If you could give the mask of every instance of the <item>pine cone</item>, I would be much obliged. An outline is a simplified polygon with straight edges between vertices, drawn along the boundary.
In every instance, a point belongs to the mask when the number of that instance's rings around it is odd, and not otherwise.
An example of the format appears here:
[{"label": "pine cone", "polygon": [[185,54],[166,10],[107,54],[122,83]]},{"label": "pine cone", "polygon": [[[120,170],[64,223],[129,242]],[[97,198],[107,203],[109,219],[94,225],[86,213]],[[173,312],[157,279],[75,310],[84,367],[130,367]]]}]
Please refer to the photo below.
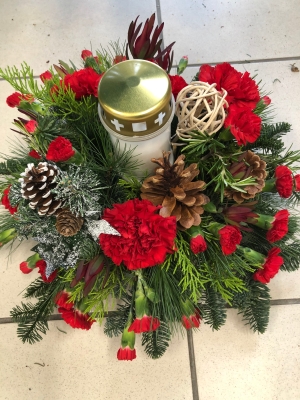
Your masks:
[{"label": "pine cone", "polygon": [[224,190],[224,194],[227,198],[232,199],[237,203],[241,203],[246,200],[254,198],[262,190],[265,185],[265,179],[267,175],[265,168],[267,167],[265,161],[261,160],[259,156],[249,150],[241,154],[237,162],[233,162],[228,169],[234,177],[242,180],[249,177],[252,177],[256,179],[256,184],[250,185],[243,187],[246,192],[242,192],[229,188]]},{"label": "pine cone", "polygon": [[163,152],[163,158],[156,159],[152,159],[153,162],[159,165],[155,175],[148,178],[143,182],[141,189],[141,198],[150,200],[155,205],[163,205],[159,212],[163,217],[176,216],[179,229],[184,230],[194,226],[198,226],[201,222],[201,215],[204,211],[202,205],[209,203],[209,198],[203,194],[199,193],[205,188],[205,182],[201,181],[192,181],[199,173],[196,163],[190,165],[188,168],[184,169],[185,165],[184,161],[185,155],[180,155],[172,166],[169,161],[170,152]]},{"label": "pine cone", "polygon": [[38,214],[42,216],[47,215],[53,215],[57,211],[61,204],[61,200],[55,200],[55,198],[51,191],[56,185],[56,178],[59,172],[55,165],[51,165],[46,162],[40,162],[36,168],[33,163],[29,164],[23,173],[21,173],[22,178],[18,179],[21,183],[21,192],[23,198],[30,200],[29,207],[38,210]]},{"label": "pine cone", "polygon": [[76,215],[72,214],[70,210],[66,209],[61,209],[57,214],[56,228],[57,230],[61,235],[66,237],[73,236],[78,232],[79,232],[83,224],[84,220],[83,218],[75,216]]}]

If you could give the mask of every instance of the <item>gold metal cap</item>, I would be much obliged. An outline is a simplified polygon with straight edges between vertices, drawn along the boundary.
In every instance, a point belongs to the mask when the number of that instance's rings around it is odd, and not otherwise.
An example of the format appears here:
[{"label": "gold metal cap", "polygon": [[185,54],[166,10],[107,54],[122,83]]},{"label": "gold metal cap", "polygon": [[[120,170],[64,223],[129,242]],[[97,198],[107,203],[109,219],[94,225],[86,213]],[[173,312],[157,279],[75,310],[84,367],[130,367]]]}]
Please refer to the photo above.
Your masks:
[{"label": "gold metal cap", "polygon": [[170,81],[166,72],[157,65],[151,62],[143,60],[129,60],[117,64],[110,68],[103,76],[99,84],[98,91],[98,97],[103,113],[103,117],[105,122],[112,130],[121,135],[128,136],[144,136],[161,129],[168,120],[172,112],[171,103],[171,98],[172,94]]}]

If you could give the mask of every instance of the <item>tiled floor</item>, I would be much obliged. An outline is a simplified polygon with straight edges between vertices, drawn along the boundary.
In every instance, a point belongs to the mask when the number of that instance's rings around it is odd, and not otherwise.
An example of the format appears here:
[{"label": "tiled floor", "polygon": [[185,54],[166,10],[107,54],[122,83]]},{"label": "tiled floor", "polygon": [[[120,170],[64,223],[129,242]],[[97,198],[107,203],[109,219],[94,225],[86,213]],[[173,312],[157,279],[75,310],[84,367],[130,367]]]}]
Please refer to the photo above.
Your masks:
[{"label": "tiled floor", "polygon": [[[41,343],[31,346],[22,344],[16,337],[16,325],[5,322],[11,308],[21,301],[20,293],[33,278],[19,273],[18,264],[26,258],[30,247],[21,245],[8,261],[6,252],[1,251],[0,314],[1,350],[0,399],[15,400],[89,399],[114,400],[149,399],[180,400],[184,399],[219,400],[296,400],[300,398],[300,271],[293,273],[280,272],[270,285],[273,299],[297,299],[298,304],[273,306],[271,310],[269,329],[265,335],[252,334],[233,310],[229,310],[227,324],[218,332],[213,332],[206,325],[193,335],[196,371],[193,367],[193,350],[189,354],[187,339],[175,338],[166,355],[159,361],[148,360],[138,344],[138,359],[131,363],[118,363],[115,356],[120,341],[106,338],[101,328],[95,326],[90,332],[76,332],[60,321],[49,322],[50,331]],[[24,60],[32,66],[35,75],[39,75],[59,59],[72,60],[79,65],[81,49],[97,48],[119,38],[125,42],[128,25],[139,14],[142,21],[156,11],[165,23],[164,36],[165,46],[175,40],[175,61],[188,54],[190,66],[184,73],[186,79],[192,78],[201,63],[232,62],[239,71],[248,70],[262,80],[273,101],[277,121],[288,121],[295,128],[286,140],[286,146],[294,144],[294,148],[300,148],[300,73],[290,71],[294,62],[300,69],[300,5],[299,0],[271,0],[263,2],[259,0],[198,0],[151,0],[147,1],[89,0],[50,0],[11,0],[0,4],[0,67],[18,65]],[[11,122],[16,116],[15,110],[7,107],[4,100],[12,92],[6,82],[0,80],[0,152],[9,153],[7,141],[16,137],[10,130]]]}]

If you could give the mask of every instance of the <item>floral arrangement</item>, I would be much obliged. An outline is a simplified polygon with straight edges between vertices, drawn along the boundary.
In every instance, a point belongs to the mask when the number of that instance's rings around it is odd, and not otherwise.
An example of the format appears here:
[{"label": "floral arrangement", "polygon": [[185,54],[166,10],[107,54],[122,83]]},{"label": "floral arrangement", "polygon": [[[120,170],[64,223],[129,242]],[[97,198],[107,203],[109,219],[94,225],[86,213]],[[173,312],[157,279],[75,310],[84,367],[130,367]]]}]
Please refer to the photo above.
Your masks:
[{"label": "floral arrangement", "polygon": [[[30,67],[24,62],[20,68],[0,69],[0,76],[11,84],[15,91],[7,98],[7,106],[16,108],[23,115],[14,120],[14,129],[24,140],[17,142],[10,156],[0,163],[2,203],[5,208],[0,217],[0,241],[2,246],[29,239],[36,240],[32,255],[19,266],[24,274],[32,273],[34,280],[24,292],[25,302],[11,310],[11,315],[18,324],[18,336],[25,342],[33,343],[40,340],[48,329],[48,318],[56,308],[66,323],[75,328],[89,330],[95,322],[101,323],[105,317],[104,331],[109,337],[121,335],[121,346],[117,353],[118,360],[136,359],[135,336],[140,333],[146,353],[153,358],[161,357],[166,350],[173,334],[179,330],[199,328],[201,320],[217,330],[225,323],[227,307],[236,308],[253,330],[262,333],[266,330],[269,318],[270,298],[268,284],[280,270],[293,271],[298,268],[300,259],[299,218],[293,210],[300,199],[300,176],[297,172],[300,152],[284,148],[282,137],[292,129],[288,123],[271,123],[270,98],[260,90],[259,85],[247,72],[241,73],[227,63],[214,66],[202,65],[190,86],[180,75],[187,65],[187,57],[181,58],[175,75],[169,75],[176,106],[176,115],[172,123],[174,162],[170,160],[170,152],[164,152],[152,160],[157,167],[154,173],[139,179],[134,172],[141,168],[130,150],[122,151],[113,145],[98,116],[98,85],[105,71],[115,64],[132,58],[152,61],[170,74],[172,63],[172,44],[162,50],[160,36],[163,24],[153,30],[155,15],[137,27],[137,19],[129,25],[127,49],[116,42],[107,50],[82,52],[83,68],[62,62],[40,75],[40,82],[36,81]],[[213,88],[221,102],[218,107],[224,118],[217,117],[218,126],[212,125],[197,129],[185,122],[178,128],[187,101],[192,102],[194,89],[200,83]],[[216,98],[211,95],[197,116],[198,105],[193,108],[193,121],[203,121],[209,114]]]}]

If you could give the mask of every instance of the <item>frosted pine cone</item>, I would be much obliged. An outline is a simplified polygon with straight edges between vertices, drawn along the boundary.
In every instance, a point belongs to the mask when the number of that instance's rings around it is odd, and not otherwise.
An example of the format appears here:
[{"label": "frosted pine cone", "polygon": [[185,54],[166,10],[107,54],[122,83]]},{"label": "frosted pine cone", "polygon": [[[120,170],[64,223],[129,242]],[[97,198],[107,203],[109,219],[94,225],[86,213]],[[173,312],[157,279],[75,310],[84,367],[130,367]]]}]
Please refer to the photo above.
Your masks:
[{"label": "frosted pine cone", "polygon": [[18,179],[21,183],[21,192],[23,198],[30,200],[29,204],[30,208],[38,210],[38,214],[42,216],[47,215],[53,215],[58,210],[61,205],[61,200],[55,200],[55,196],[51,193],[51,189],[55,188],[56,184],[56,178],[59,172],[55,165],[51,165],[46,162],[40,162],[36,168],[33,163],[29,164],[23,173],[21,173],[22,178]]},{"label": "frosted pine cone", "polygon": [[155,205],[161,205],[160,214],[165,217],[172,216],[176,216],[179,229],[184,230],[193,226],[197,226],[201,223],[201,219],[200,215],[204,212],[203,206],[209,202],[209,198],[200,192],[204,190],[205,182],[201,181],[192,181],[199,173],[196,162],[185,169],[184,155],[179,156],[172,166],[169,161],[170,152],[163,152],[163,158],[156,159],[152,159],[153,162],[159,165],[154,176],[147,178],[143,183],[141,189],[141,198],[150,200]]}]

